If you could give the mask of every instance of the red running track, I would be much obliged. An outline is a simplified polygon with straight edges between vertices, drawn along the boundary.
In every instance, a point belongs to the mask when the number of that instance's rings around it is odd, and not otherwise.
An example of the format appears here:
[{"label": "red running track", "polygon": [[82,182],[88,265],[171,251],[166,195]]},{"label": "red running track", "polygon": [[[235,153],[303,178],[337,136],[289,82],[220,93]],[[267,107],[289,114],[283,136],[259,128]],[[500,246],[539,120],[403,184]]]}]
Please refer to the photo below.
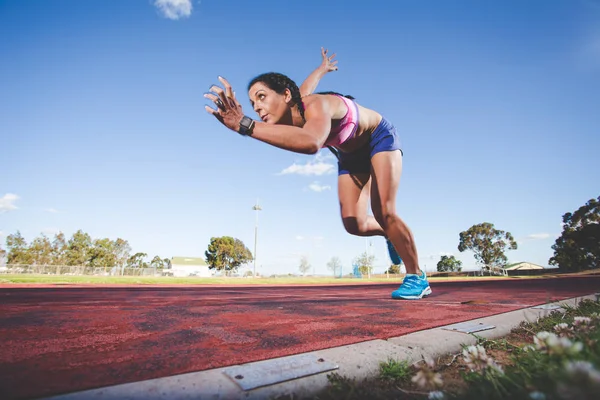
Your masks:
[{"label": "red running track", "polygon": [[390,294],[399,284],[377,284],[310,286],[139,286],[135,287],[59,286],[0,286],[0,399],[28,399],[226,366],[371,340],[398,336],[417,331],[597,292],[600,287],[600,276],[566,278],[501,280],[431,283],[433,295],[420,301],[391,300]]}]

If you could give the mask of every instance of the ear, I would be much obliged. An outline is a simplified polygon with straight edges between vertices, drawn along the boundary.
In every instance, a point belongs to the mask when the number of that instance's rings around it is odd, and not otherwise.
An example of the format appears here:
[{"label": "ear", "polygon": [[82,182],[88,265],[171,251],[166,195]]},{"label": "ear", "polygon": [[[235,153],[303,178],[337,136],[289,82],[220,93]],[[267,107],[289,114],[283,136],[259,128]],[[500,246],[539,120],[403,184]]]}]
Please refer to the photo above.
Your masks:
[{"label": "ear", "polygon": [[291,92],[287,87],[285,90],[284,97],[286,104],[289,104],[292,100],[292,96]]}]

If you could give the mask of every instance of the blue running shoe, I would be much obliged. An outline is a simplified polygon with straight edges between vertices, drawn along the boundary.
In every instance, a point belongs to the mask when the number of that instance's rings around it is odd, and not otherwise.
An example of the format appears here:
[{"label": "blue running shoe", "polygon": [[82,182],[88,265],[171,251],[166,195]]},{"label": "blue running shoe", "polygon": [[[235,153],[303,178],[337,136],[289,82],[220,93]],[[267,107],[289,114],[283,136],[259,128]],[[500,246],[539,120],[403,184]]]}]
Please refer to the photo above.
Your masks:
[{"label": "blue running shoe", "polygon": [[392,292],[392,299],[404,299],[411,300],[420,299],[425,296],[430,295],[432,292],[427,279],[425,272],[423,271],[422,275],[419,276],[414,274],[407,274],[404,279],[400,287],[396,290]]},{"label": "blue running shoe", "polygon": [[401,258],[396,251],[393,245],[389,239],[387,239],[386,238],[389,255],[391,260],[394,265],[398,265],[402,264],[402,260]]}]

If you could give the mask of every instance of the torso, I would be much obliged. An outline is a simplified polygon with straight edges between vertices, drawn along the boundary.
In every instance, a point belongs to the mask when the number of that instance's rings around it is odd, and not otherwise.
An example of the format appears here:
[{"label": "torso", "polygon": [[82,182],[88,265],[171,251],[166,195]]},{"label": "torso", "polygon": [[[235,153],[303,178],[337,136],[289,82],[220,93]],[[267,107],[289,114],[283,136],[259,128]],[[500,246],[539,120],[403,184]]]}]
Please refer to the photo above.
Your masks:
[{"label": "torso", "polygon": [[[326,97],[331,110],[332,126],[331,132],[324,145],[330,145],[344,152],[352,152],[366,144],[369,140],[372,133],[382,120],[382,116],[373,110],[361,106],[353,100],[335,95],[317,95]],[[305,103],[306,105],[311,96],[307,97]]]}]

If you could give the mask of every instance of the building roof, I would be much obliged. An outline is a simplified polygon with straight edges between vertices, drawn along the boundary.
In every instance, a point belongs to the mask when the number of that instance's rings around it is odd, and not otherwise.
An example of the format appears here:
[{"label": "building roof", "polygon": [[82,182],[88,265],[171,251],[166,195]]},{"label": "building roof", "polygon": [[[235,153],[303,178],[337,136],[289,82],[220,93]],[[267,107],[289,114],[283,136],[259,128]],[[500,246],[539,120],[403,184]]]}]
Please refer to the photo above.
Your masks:
[{"label": "building roof", "polygon": [[508,270],[533,270],[546,269],[543,266],[527,262],[517,262],[519,263],[515,263],[507,265],[505,269]]},{"label": "building roof", "polygon": [[207,264],[203,258],[195,257],[172,257],[171,262],[172,265],[176,265],[197,266],[207,266]]}]

